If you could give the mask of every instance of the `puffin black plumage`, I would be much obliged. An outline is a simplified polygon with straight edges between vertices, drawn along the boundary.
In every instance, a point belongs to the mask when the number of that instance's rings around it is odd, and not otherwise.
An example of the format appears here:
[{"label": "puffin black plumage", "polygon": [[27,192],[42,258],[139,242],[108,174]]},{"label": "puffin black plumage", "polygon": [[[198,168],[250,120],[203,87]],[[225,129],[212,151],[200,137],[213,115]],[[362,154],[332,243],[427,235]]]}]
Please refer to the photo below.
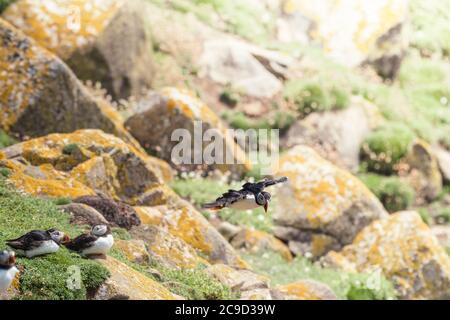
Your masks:
[{"label": "puffin black plumage", "polygon": [[267,213],[269,202],[271,198],[270,193],[264,191],[265,188],[276,184],[286,182],[288,177],[282,177],[277,179],[265,179],[259,182],[254,183],[248,182],[244,184],[240,190],[229,190],[213,202],[204,204],[202,207],[205,209],[219,210],[226,207],[241,210],[247,210],[256,208],[262,206]]},{"label": "puffin black plumage", "polygon": [[0,293],[5,292],[10,286],[16,275],[19,271],[15,265],[15,252],[5,250],[0,252]]},{"label": "puffin black plumage", "polygon": [[66,247],[71,250],[79,253],[86,256],[97,255],[104,255],[110,250],[114,243],[114,240],[111,231],[110,227],[106,225],[95,225],[89,233],[82,234],[70,241],[64,244]]},{"label": "puffin black plumage", "polygon": [[6,241],[6,244],[15,250],[19,254],[31,258],[35,256],[43,255],[53,253],[58,251],[61,243],[69,240],[68,236],[62,232],[53,228],[45,231],[41,230],[34,230],[27,233],[18,238],[9,240]]}]

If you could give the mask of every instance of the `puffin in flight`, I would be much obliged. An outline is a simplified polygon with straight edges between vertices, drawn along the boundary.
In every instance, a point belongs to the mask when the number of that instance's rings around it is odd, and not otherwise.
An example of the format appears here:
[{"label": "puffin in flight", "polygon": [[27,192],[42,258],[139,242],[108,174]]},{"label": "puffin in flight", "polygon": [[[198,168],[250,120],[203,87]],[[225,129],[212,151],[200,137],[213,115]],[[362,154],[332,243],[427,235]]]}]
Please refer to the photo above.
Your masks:
[{"label": "puffin in flight", "polygon": [[69,250],[75,251],[85,256],[92,256],[99,255],[103,256],[110,250],[114,243],[114,240],[111,231],[110,227],[106,225],[95,225],[89,233],[82,234],[70,241],[64,244]]},{"label": "puffin in flight", "polygon": [[61,243],[69,241],[69,237],[65,233],[53,228],[45,231],[39,230],[34,230],[27,233],[16,239],[8,240],[6,242],[7,245],[12,248],[20,255],[30,258],[37,256],[54,253],[58,251]]},{"label": "puffin in flight", "polygon": [[286,182],[288,177],[282,177],[277,179],[265,179],[259,182],[253,183],[248,182],[244,184],[240,190],[229,190],[213,202],[204,204],[202,208],[206,209],[219,210],[225,208],[230,208],[240,210],[250,210],[262,206],[267,214],[269,200],[270,202],[271,197],[270,193],[264,191],[265,188],[276,184]]},{"label": "puffin in flight", "polygon": [[0,252],[0,294],[6,291],[10,286],[16,275],[19,271],[15,265],[15,252],[5,250]]}]

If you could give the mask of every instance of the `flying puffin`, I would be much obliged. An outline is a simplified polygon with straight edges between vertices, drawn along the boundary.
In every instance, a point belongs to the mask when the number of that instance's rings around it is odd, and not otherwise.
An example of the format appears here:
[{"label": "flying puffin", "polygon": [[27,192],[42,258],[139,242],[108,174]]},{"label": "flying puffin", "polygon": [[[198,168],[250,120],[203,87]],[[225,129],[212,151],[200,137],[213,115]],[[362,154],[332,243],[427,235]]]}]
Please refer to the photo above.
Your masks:
[{"label": "flying puffin", "polygon": [[5,251],[0,251],[0,294],[6,291],[10,286],[16,275],[19,271],[15,265],[15,253],[11,251]]},{"label": "flying puffin", "polygon": [[20,255],[30,258],[41,255],[43,255],[57,252],[59,249],[61,243],[69,241],[69,237],[62,232],[53,228],[45,231],[39,230],[34,230],[27,233],[16,239],[8,240],[7,239],[6,244],[12,248]]},{"label": "flying puffin", "polygon": [[219,210],[226,207],[239,210],[247,210],[256,208],[262,206],[267,214],[269,200],[270,202],[271,197],[270,193],[264,191],[264,188],[287,181],[287,177],[282,177],[278,179],[265,179],[259,182],[253,183],[248,182],[244,184],[240,190],[229,190],[213,202],[204,204],[202,208],[206,209]]},{"label": "flying puffin", "polygon": [[79,236],[68,242],[64,245],[69,249],[78,252],[85,256],[104,255],[110,250],[114,243],[114,240],[111,231],[110,227],[106,225],[95,225],[89,233],[79,235]]}]

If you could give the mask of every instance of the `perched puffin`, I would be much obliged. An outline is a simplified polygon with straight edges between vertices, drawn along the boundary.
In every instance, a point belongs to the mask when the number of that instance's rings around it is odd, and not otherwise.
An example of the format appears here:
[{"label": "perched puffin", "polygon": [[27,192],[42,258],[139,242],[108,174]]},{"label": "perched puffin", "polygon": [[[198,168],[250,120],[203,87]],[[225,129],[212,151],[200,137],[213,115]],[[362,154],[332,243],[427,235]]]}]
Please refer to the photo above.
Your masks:
[{"label": "perched puffin", "polygon": [[6,241],[7,245],[14,249],[18,254],[31,258],[37,256],[54,253],[58,251],[61,243],[69,241],[69,237],[62,232],[53,228],[46,231],[38,230],[34,230],[27,233],[19,238]]},{"label": "perched puffin", "polygon": [[106,225],[95,225],[88,234],[82,234],[70,241],[65,244],[66,247],[71,250],[76,251],[85,256],[104,255],[110,250],[114,243],[114,240],[111,231],[110,227]]},{"label": "perched puffin", "polygon": [[11,251],[5,251],[0,251],[0,293],[5,292],[10,286],[16,275],[19,271],[15,265],[15,253]]},{"label": "perched puffin", "polygon": [[270,193],[264,191],[265,188],[273,185],[288,181],[287,177],[283,177],[278,179],[265,179],[259,182],[253,183],[248,182],[243,185],[241,190],[229,190],[213,202],[204,204],[202,208],[206,209],[219,210],[226,207],[241,210],[247,210],[256,208],[262,206],[267,214],[269,200],[270,202],[271,197]]}]

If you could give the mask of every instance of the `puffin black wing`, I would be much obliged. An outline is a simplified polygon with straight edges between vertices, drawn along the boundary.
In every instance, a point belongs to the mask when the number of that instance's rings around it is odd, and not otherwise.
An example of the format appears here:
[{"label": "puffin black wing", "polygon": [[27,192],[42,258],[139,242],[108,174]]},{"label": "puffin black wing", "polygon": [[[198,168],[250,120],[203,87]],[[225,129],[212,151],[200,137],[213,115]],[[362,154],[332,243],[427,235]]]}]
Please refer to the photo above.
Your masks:
[{"label": "puffin black wing", "polygon": [[267,178],[259,182],[253,183],[248,182],[243,185],[243,189],[246,190],[250,191],[255,194],[257,194],[261,192],[267,187],[272,186],[276,184],[285,182],[289,179],[286,177],[280,177],[282,178],[274,179],[269,179]]},{"label": "puffin black wing", "polygon": [[233,203],[240,200],[245,198],[249,192],[245,190],[235,191],[237,190],[232,190],[230,189],[220,197],[218,198],[213,202],[202,205],[202,208],[207,209],[213,209],[218,210],[228,206]]},{"label": "puffin black wing", "polygon": [[98,239],[96,236],[89,234],[82,234],[65,244],[66,247],[71,250],[76,251],[81,251],[84,249],[88,248]]},{"label": "puffin black wing", "polygon": [[16,239],[6,240],[6,244],[11,247],[15,249],[24,250],[29,250],[37,247],[44,241],[52,240],[48,232],[39,230],[33,230],[20,237]]}]

